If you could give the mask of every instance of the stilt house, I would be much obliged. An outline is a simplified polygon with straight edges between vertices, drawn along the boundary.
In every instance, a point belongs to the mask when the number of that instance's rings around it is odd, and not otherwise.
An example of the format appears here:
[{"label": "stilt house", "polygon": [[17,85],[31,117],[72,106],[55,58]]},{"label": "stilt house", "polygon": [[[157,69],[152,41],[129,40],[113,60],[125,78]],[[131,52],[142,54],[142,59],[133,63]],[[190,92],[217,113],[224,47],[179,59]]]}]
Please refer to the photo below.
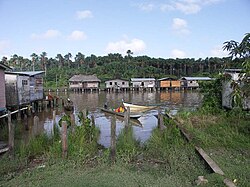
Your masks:
[{"label": "stilt house", "polygon": [[5,83],[5,71],[6,69],[10,69],[9,67],[2,63],[0,63],[0,113],[6,110],[6,98]]},{"label": "stilt house", "polygon": [[69,79],[69,88],[72,90],[78,90],[91,89],[95,89],[99,88],[99,85],[101,81],[100,82],[100,78],[99,80],[96,75],[75,75]]},{"label": "stilt house", "polygon": [[6,72],[5,80],[6,84],[6,105],[9,107],[15,107],[23,105],[26,105],[36,101],[44,99],[43,98],[43,77],[44,71],[32,71],[28,72]]}]

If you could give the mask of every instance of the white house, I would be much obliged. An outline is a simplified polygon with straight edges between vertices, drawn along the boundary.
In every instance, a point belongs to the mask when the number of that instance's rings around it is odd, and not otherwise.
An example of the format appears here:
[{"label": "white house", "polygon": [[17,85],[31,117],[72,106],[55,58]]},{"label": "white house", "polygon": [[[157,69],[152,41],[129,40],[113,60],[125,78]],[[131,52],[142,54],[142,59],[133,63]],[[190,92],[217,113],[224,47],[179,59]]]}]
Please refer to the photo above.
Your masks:
[{"label": "white house", "polygon": [[137,88],[151,88],[155,87],[155,79],[153,78],[131,78],[131,81],[132,87]]},{"label": "white house", "polygon": [[115,79],[111,80],[105,81],[106,88],[129,88],[129,81],[122,79]]}]

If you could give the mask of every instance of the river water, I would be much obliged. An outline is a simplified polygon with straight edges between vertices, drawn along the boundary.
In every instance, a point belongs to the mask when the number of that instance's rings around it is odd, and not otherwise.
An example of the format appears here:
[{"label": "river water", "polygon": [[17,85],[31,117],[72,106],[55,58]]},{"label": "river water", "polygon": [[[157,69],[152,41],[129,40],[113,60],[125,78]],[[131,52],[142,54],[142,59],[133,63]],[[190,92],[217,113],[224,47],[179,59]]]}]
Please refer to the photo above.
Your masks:
[{"label": "river water", "polygon": [[[174,115],[178,110],[184,108],[188,110],[192,110],[196,108],[201,104],[202,100],[202,96],[199,92],[195,91],[167,92],[133,92],[111,93],[104,92],[94,93],[61,93],[57,94],[58,96],[66,98],[69,97],[73,101],[74,105],[74,113],[76,120],[76,125],[78,120],[77,115],[81,110],[87,109],[89,116],[93,115],[95,119],[96,126],[100,128],[101,133],[100,136],[99,143],[106,147],[110,146],[111,123],[112,115],[106,113],[101,111],[99,107],[103,107],[105,102],[107,102],[109,107],[115,108],[121,105],[122,99],[126,102],[143,105],[155,105],[159,106],[160,110],[163,111],[167,110]],[[157,120],[154,115],[158,113],[157,109],[155,109],[145,113],[138,119],[141,126],[133,125],[133,130],[135,138],[139,139],[141,142],[145,142],[150,136],[152,131],[157,125]],[[39,124],[36,126],[33,125],[33,118],[29,118],[29,129],[22,135],[26,138],[38,134],[42,132],[51,133],[52,127],[53,109],[48,109],[35,114],[39,117]],[[124,122],[122,118],[117,118],[116,125],[116,136],[124,127]],[[57,123],[64,114],[63,108],[57,108],[56,113],[56,121]],[[54,95],[57,93],[51,93]]]}]

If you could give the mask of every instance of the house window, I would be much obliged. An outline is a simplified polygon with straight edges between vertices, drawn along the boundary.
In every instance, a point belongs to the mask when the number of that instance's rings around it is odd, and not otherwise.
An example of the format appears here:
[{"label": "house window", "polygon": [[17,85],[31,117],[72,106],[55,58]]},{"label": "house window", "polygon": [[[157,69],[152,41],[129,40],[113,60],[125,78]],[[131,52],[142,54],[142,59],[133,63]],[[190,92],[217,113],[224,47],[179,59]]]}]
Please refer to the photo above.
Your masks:
[{"label": "house window", "polygon": [[117,82],[115,82],[115,85],[117,85]]},{"label": "house window", "polygon": [[112,82],[108,83],[111,85],[112,85]]},{"label": "house window", "polygon": [[122,85],[125,85],[125,82],[122,82]]},{"label": "house window", "polygon": [[28,80],[22,80],[22,84],[23,86],[28,85]]}]

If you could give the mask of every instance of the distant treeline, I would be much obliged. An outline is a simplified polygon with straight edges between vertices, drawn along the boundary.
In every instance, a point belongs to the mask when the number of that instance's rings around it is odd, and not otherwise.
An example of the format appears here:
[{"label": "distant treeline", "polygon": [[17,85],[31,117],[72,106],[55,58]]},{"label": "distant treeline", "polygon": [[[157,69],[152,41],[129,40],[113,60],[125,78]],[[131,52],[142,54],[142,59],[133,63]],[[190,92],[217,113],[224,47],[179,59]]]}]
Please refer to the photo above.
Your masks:
[{"label": "distant treeline", "polygon": [[123,57],[120,53],[109,54],[106,56],[96,56],[94,55],[86,56],[80,52],[74,57],[69,53],[63,56],[59,54],[54,58],[48,58],[46,51],[39,55],[33,53],[30,59],[14,54],[9,60],[5,57],[2,58],[1,62],[13,68],[14,71],[35,71],[42,70],[46,72],[45,80],[46,86],[68,86],[68,79],[75,74],[96,74],[103,82],[109,79],[118,78],[129,79],[132,77],[155,77],[153,78],[171,77],[178,78],[184,76],[212,76],[212,74],[217,74],[226,68],[240,68],[242,63],[240,59],[237,61],[232,61],[230,57],[219,58],[217,57],[213,57],[202,59],[201,58],[197,59],[192,58],[174,59],[154,58],[146,56],[139,56],[133,57],[132,52],[128,49],[127,55]]}]

